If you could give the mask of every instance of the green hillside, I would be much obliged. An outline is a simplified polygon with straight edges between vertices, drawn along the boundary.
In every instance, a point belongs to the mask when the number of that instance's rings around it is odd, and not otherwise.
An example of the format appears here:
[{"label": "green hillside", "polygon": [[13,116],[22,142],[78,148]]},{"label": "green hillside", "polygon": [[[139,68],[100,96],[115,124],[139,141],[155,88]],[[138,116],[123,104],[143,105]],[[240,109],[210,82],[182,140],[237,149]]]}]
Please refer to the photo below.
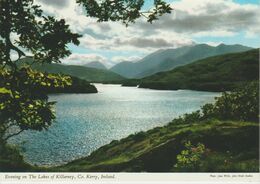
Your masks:
[{"label": "green hillside", "polygon": [[222,44],[216,47],[205,44],[198,44],[196,45],[186,46],[174,49],[162,49],[148,55],[139,61],[137,62],[123,62],[118,64],[114,66],[110,69],[112,71],[128,78],[141,78],[152,75],[159,72],[171,70],[179,66],[182,66],[193,62],[197,60],[206,58],[208,57],[220,55],[228,53],[233,53],[247,51],[253,48],[240,45],[228,45]]},{"label": "green hillside", "polygon": [[63,87],[54,87],[56,88],[45,87],[45,88],[41,90],[43,90],[49,93],[96,93],[98,92],[95,86],[91,84],[85,80],[74,77],[71,77],[72,81],[71,85]]},{"label": "green hillside", "polygon": [[162,89],[167,90],[174,89],[190,89],[197,90],[218,91],[222,91],[231,90],[235,87],[243,83],[254,80],[258,80],[259,70],[259,50],[257,49],[239,53],[227,54],[219,56],[212,57],[197,61],[193,63],[183,66],[179,67],[167,72],[162,72],[142,79],[139,87],[143,88]]},{"label": "green hillside", "polygon": [[[170,56],[169,56],[156,66],[138,75],[138,78],[142,77],[149,76],[152,74],[158,73],[160,71],[168,71],[175,68],[179,66],[182,66],[193,62],[197,60],[203,59],[208,57],[221,55],[229,53],[234,53],[246,51],[247,51],[253,48],[240,45],[229,45],[221,44],[215,47],[207,45],[208,44],[200,44],[192,47],[188,47],[183,50],[181,50],[181,53],[178,49],[178,55],[175,54],[174,57]],[[167,56],[168,53],[166,51],[162,53],[162,55]]]},{"label": "green hillside", "polygon": [[[196,170],[196,172],[205,172],[242,171],[258,171],[258,152],[257,148],[258,144],[258,135],[259,124],[255,123],[245,122],[211,120],[200,122],[198,121],[191,124],[187,121],[181,124],[176,124],[177,120],[164,127],[156,128],[146,132],[142,132],[128,137],[119,141],[114,141],[92,153],[89,157],[80,159],[60,167],[51,169],[50,171],[69,172],[144,172],[167,172],[174,171],[176,162],[177,155],[184,149],[184,145],[186,141],[191,141],[193,144],[202,143],[212,152],[204,162],[206,166],[200,170]],[[225,159],[228,159],[234,165],[225,166]],[[244,165],[242,170],[239,164]],[[228,153],[231,149],[232,153]],[[226,144],[221,145],[222,142]]]},{"label": "green hillside", "polygon": [[[56,64],[45,64],[41,65],[37,64],[38,65],[34,64],[33,63],[32,68],[43,72],[54,73],[59,73],[68,75],[83,79],[89,82],[100,82],[115,81],[119,81],[124,79],[123,77],[117,74],[107,70],[102,70],[93,68],[89,68],[84,66],[68,65]],[[18,62],[25,63],[30,63],[32,62],[32,58],[25,58]]]}]

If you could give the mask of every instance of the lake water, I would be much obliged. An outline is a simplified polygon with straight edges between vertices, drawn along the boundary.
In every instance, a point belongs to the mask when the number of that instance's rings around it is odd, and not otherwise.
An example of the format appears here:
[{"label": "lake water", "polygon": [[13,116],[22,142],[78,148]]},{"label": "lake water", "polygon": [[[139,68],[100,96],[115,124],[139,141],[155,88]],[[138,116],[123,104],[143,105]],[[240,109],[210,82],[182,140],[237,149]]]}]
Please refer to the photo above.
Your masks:
[{"label": "lake water", "polygon": [[219,96],[219,93],[193,91],[187,90],[165,91],[145,89],[141,89],[134,87],[121,87],[118,85],[108,85],[96,84],[99,93],[95,94],[67,94],[51,95],[50,100],[59,102],[56,105],[57,118],[55,123],[46,131],[39,132],[31,131],[27,131],[18,136],[14,137],[10,142],[20,145],[26,161],[32,164],[43,165],[59,165],[80,157],[86,156],[98,148],[114,140],[120,139],[137,132],[147,130],[157,126],[161,126],[166,124],[176,117],[199,109],[205,103],[213,102],[215,96]]}]

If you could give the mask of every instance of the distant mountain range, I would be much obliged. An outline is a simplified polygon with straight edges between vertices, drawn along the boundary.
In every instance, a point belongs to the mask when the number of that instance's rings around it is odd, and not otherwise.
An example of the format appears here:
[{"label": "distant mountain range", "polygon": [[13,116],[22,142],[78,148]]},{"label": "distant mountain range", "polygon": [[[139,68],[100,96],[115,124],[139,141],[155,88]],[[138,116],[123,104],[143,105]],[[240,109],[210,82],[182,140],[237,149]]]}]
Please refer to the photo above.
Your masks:
[{"label": "distant mountain range", "polygon": [[[124,80],[125,78],[121,76],[120,75],[107,70],[103,70],[94,68],[91,68],[83,66],[73,65],[53,64],[41,64],[43,65],[38,64],[34,64],[33,63],[32,68],[43,72],[54,73],[59,73],[68,75],[83,79],[89,82],[108,82],[112,81],[112,82]],[[28,57],[27,58],[21,59],[20,63],[32,63],[32,58]]]},{"label": "distant mountain range", "polygon": [[85,66],[90,68],[94,68],[98,69],[107,70],[106,66],[100,62],[96,61],[94,61],[89,63],[88,63],[83,66]]},{"label": "distant mountain range", "polygon": [[[197,61],[187,65],[178,67],[170,71],[162,72],[153,75],[142,79],[139,82],[139,87],[143,88],[160,89],[168,90],[185,89],[199,90],[214,91],[223,91],[232,90],[236,87],[240,86],[249,82],[250,81],[259,80],[259,49],[254,49],[249,51],[237,53],[228,54],[217,56],[211,57]],[[130,86],[134,82],[130,80]]]},{"label": "distant mountain range", "polygon": [[139,61],[134,63],[132,62],[122,62],[114,66],[110,70],[125,77],[130,78],[141,78],[152,75],[158,72],[171,70],[179,66],[185,65],[193,62],[200,59],[206,58],[212,56],[222,55],[222,54],[239,52],[251,50],[252,48],[240,45],[226,45],[222,44],[216,47],[205,44],[199,44],[197,45],[187,46],[175,49],[171,49],[159,50],[145,57]]},{"label": "distant mountain range", "polygon": [[[166,88],[173,89],[176,87],[169,87],[168,85],[169,81],[174,82],[168,77],[167,80],[163,79],[164,75],[160,73],[157,75],[158,72],[171,71],[177,67],[184,66],[190,67],[189,63],[190,64],[198,60],[205,59],[212,56],[216,56],[225,54],[230,53],[236,53],[250,50],[252,48],[240,45],[226,45],[222,44],[215,47],[204,44],[197,45],[187,46],[181,48],[173,49],[159,50],[145,57],[139,61],[134,63],[132,62],[122,62],[116,65],[109,70],[101,63],[97,61],[89,63],[83,66],[75,65],[53,64],[45,64],[41,65],[37,64],[32,65],[33,68],[42,71],[50,73],[60,73],[76,77],[91,82],[114,83],[125,83],[126,78],[134,78],[138,79],[145,78],[142,82],[141,87],[157,88],[155,83],[160,82],[158,88]],[[21,63],[25,62],[30,63],[32,62],[32,58],[28,57],[21,60]],[[139,82],[139,80],[134,80],[132,81],[128,80],[126,85],[136,85],[137,81]],[[200,73],[190,73],[190,76],[184,76],[190,79]],[[221,75],[226,69],[224,68],[218,71]],[[166,86],[162,87],[162,80],[168,84]],[[206,66],[200,65],[202,71]],[[222,60],[225,59],[220,57]],[[151,76],[150,78],[147,76]]]}]

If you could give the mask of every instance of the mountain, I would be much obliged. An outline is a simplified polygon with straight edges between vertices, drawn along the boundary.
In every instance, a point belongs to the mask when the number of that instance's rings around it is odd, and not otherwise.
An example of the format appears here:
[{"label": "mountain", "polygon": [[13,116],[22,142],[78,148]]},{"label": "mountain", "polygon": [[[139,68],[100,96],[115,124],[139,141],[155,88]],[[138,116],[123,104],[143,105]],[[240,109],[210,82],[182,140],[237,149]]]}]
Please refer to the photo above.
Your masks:
[{"label": "mountain", "polygon": [[187,65],[178,67],[170,71],[162,72],[153,75],[142,79],[140,83],[139,87],[143,88],[162,89],[168,90],[171,89],[190,89],[197,90],[218,91],[222,91],[231,90],[235,87],[244,83],[255,80],[259,80],[259,49],[254,49],[249,51],[237,53],[228,54],[217,56],[211,57],[197,61]]},{"label": "mountain", "polygon": [[110,67],[110,71],[114,72],[118,74],[127,78],[134,78],[134,77],[136,74],[136,67],[135,63],[126,61],[122,62],[121,62],[111,68]]},{"label": "mountain", "polygon": [[85,66],[90,68],[94,68],[98,69],[107,70],[106,66],[103,64],[97,61],[93,61],[95,62],[91,62],[84,65]]},{"label": "mountain", "polygon": [[[83,79],[89,82],[100,82],[119,81],[124,80],[124,77],[121,76],[117,74],[107,70],[103,70],[92,68],[84,67],[86,66],[70,65],[56,64],[52,63],[54,64],[43,64],[41,65],[37,64],[33,64],[32,67],[33,68],[40,71],[44,72],[53,73],[59,73],[68,75]],[[27,58],[21,60],[20,62],[23,63],[32,63],[32,58],[27,57]]]},{"label": "mountain", "polygon": [[135,63],[127,62],[123,62],[116,65],[110,69],[110,70],[123,76],[129,78],[142,78],[163,71],[167,71],[176,68],[176,67],[188,64],[200,59],[206,58],[211,56],[215,56],[228,53],[232,53],[246,51],[252,49],[252,48],[240,45],[226,45],[222,44],[216,47],[205,44],[197,44],[199,45],[185,46],[180,48],[172,49],[159,50],[145,57],[139,61]]}]

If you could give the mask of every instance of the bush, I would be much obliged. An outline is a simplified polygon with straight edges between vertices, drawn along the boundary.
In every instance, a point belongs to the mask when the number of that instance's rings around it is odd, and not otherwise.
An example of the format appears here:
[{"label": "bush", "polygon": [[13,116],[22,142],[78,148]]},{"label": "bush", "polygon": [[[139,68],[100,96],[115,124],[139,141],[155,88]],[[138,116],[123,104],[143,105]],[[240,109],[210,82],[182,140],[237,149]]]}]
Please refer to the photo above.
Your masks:
[{"label": "bush", "polygon": [[201,112],[199,110],[194,112],[193,112],[189,114],[185,114],[183,117],[183,118],[185,121],[185,122],[189,123],[193,123],[197,121],[201,120],[202,116]]},{"label": "bush", "polygon": [[28,164],[24,162],[23,157],[20,153],[20,151],[18,147],[11,145],[0,145],[0,172],[9,172],[26,171],[30,171],[34,168]]},{"label": "bush", "polygon": [[140,141],[146,138],[146,132],[141,131],[141,132],[136,133],[133,137],[134,141]]},{"label": "bush", "polygon": [[207,151],[204,144],[198,143],[197,146],[191,145],[193,144],[189,141],[185,143],[185,148],[187,149],[180,151],[182,152],[178,155],[177,156],[177,162],[174,166],[176,171],[197,171],[200,167],[202,159],[206,156],[206,151]]},{"label": "bush", "polygon": [[[219,152],[207,149],[201,142],[196,145],[192,145],[190,141],[185,143],[185,149],[178,154],[176,158],[177,162],[172,169],[172,171],[177,172],[259,172],[259,163],[257,157],[251,155],[251,151],[244,151],[239,154],[233,152],[227,151]],[[250,155],[248,158],[248,153]]]},{"label": "bush", "polygon": [[224,92],[221,97],[216,98],[216,100],[215,104],[207,104],[202,107],[202,111],[204,116],[204,118],[216,118],[226,120],[228,119],[233,120],[251,121],[258,122],[259,118],[258,116],[259,110],[259,83],[257,82],[252,82],[247,85],[243,87],[241,87],[232,92]]}]

